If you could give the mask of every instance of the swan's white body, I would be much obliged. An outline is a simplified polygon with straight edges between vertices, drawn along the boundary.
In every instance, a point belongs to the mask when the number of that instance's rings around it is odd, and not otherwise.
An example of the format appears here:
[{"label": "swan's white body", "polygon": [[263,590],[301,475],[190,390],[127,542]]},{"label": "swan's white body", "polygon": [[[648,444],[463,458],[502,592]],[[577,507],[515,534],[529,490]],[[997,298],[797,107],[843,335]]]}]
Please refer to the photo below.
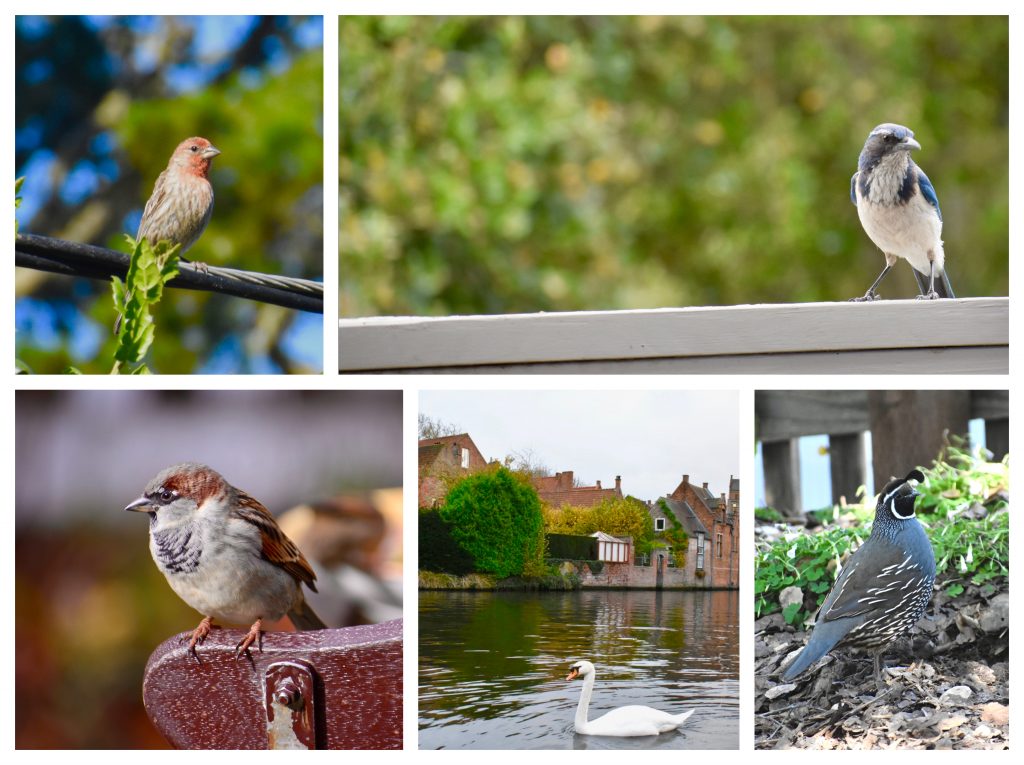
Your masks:
[{"label": "swan's white body", "polygon": [[575,718],[575,731],[581,734],[626,737],[657,735],[677,729],[691,716],[694,710],[677,715],[673,715],[650,707],[633,705],[616,708],[593,720],[587,719],[589,705],[596,676],[595,666],[590,661],[581,661],[572,665],[567,680],[583,677],[584,683]]}]

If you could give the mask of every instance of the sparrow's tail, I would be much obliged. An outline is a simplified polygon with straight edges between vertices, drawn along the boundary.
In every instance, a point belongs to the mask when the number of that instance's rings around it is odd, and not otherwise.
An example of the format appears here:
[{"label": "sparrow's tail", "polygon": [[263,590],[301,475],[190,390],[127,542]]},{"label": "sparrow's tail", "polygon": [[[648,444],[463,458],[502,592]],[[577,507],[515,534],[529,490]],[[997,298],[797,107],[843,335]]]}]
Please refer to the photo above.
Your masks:
[{"label": "sparrow's tail", "polygon": [[297,629],[305,631],[327,629],[327,626],[304,600],[302,600],[288,612],[289,618]]}]

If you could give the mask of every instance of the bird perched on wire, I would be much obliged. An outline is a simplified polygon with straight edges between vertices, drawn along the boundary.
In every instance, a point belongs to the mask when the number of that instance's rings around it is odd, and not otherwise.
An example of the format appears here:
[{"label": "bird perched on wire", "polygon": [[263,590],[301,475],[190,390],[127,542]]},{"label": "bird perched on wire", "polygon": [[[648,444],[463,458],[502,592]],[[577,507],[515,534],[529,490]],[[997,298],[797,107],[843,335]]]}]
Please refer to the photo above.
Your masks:
[{"label": "bird perched on wire", "polygon": [[851,199],[857,207],[860,221],[869,238],[884,252],[886,265],[864,296],[852,299],[858,301],[878,300],[877,287],[899,258],[905,259],[913,268],[921,293],[918,299],[955,298],[944,268],[944,253],[942,239],[942,216],[935,190],[927,176],[912,160],[910,151],[921,148],[910,128],[886,122],[871,131],[859,156],[858,170],[851,178]]},{"label": "bird perched on wire", "polygon": [[910,481],[923,482],[925,476],[915,469],[905,478],[892,480],[884,488],[878,499],[870,537],[849,559],[819,610],[810,640],[793,662],[784,670],[782,678],[787,681],[800,674],[819,658],[837,647],[855,647],[876,651],[874,661],[876,679],[880,679],[880,658],[882,649],[910,630],[923,613],[931,597],[936,570],[933,550],[925,530],[915,516],[915,498],[920,495]]},{"label": "bird perched on wire", "polygon": [[[145,240],[153,246],[164,240],[180,246],[178,254],[183,255],[199,238],[207,226],[212,214],[214,199],[213,189],[208,177],[212,159],[221,153],[208,139],[193,136],[181,142],[172,153],[166,169],[159,175],[151,195],[145,206],[136,237],[137,241]],[[114,327],[114,333],[118,334],[123,317],[119,315]],[[195,264],[201,269],[203,264]]]},{"label": "bird perched on wire", "polygon": [[262,620],[275,621],[287,615],[298,630],[324,629],[326,625],[305,602],[302,583],[316,593],[316,575],[297,547],[281,530],[274,518],[260,502],[230,484],[214,469],[195,463],[183,463],[162,470],[147,486],[143,494],[124,509],[150,514],[150,551],[174,592],[205,617],[191,635],[188,650],[198,662],[196,648],[210,633],[213,619],[235,624],[252,624],[248,633],[236,647],[236,656],[243,654],[253,643],[262,648]]}]

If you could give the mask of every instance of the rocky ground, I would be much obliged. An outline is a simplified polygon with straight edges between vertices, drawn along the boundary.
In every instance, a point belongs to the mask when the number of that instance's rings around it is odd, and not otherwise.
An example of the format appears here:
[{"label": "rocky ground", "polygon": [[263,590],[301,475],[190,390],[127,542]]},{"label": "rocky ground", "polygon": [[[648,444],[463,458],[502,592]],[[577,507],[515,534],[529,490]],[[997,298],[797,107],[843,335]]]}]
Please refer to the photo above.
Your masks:
[{"label": "rocky ground", "polygon": [[779,668],[806,643],[808,633],[788,625],[778,612],[755,621],[755,746],[762,749],[798,748],[805,749],[1003,749],[1009,747],[1009,585],[1004,581],[979,587],[970,585],[957,597],[950,599],[940,578],[930,607],[909,638],[899,641],[884,657],[883,686],[876,685],[872,657],[842,649],[824,659],[790,683],[784,684],[778,676]]}]

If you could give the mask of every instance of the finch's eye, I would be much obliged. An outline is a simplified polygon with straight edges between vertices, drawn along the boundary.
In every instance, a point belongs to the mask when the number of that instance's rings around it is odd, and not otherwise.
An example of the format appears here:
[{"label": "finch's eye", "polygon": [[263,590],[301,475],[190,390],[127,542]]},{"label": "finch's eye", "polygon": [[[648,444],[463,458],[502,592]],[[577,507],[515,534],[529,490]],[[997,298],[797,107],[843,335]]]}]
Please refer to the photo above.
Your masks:
[{"label": "finch's eye", "polygon": [[192,145],[191,147],[191,151],[194,153],[198,152],[199,150],[199,146],[197,145]]}]

